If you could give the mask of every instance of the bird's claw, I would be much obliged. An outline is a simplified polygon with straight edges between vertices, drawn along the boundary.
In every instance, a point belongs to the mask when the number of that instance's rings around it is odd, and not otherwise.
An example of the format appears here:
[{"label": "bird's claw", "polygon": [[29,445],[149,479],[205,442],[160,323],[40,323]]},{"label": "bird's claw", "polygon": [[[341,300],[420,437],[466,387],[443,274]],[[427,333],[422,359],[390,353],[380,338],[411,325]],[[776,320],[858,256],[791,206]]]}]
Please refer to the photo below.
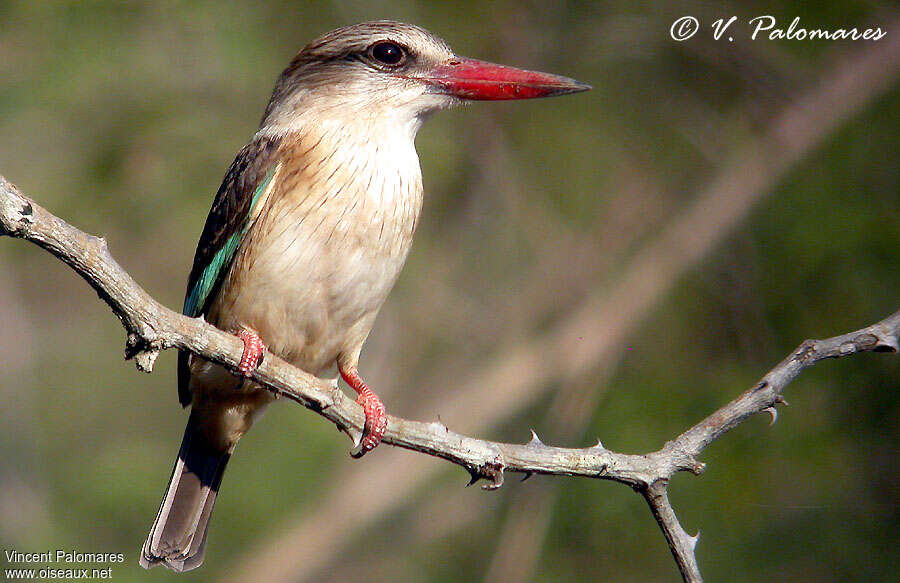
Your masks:
[{"label": "bird's claw", "polygon": [[382,441],[387,425],[387,419],[385,407],[377,396],[366,384],[359,375],[355,366],[341,366],[339,362],[338,370],[343,378],[358,394],[356,402],[363,407],[365,414],[365,421],[363,431],[350,453],[353,458],[361,457],[373,449]]},{"label": "bird's claw", "polygon": [[267,348],[260,336],[255,332],[249,329],[242,328],[234,334],[244,343],[244,348],[240,362],[237,367],[237,372],[242,376],[247,377],[261,364]]},{"label": "bird's claw", "polygon": [[367,389],[362,391],[357,399],[357,403],[361,405],[364,409],[366,419],[363,432],[357,442],[351,450],[350,455],[354,458],[359,458],[376,447],[381,442],[387,426],[386,409],[381,401],[373,391]]}]

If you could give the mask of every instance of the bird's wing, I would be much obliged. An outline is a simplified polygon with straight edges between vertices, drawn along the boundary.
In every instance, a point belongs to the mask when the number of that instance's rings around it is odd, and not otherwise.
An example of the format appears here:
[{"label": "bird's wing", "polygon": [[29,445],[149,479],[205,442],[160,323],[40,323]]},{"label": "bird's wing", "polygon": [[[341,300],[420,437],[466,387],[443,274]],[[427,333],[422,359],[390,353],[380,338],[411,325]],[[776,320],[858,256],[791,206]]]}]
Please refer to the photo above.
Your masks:
[{"label": "bird's wing", "polygon": [[[212,206],[199,241],[188,283],[183,310],[184,314],[191,317],[205,315],[216,296],[239,248],[243,235],[249,227],[254,206],[272,181],[278,165],[277,158],[279,143],[278,138],[258,137],[242,149],[232,163],[222,182]],[[184,406],[190,403],[188,352],[183,351],[179,354],[178,375],[179,399]]]}]

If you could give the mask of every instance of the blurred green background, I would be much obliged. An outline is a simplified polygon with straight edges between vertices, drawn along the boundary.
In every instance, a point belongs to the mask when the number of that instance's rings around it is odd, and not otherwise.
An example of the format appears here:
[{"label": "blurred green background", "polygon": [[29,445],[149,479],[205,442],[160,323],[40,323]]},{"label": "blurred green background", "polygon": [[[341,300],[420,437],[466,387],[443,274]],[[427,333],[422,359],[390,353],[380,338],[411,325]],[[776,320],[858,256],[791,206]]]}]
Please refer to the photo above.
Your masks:
[{"label": "blurred green background", "polygon": [[[417,141],[426,187],[425,210],[411,257],[363,352],[361,370],[395,414],[432,421],[484,438],[523,442],[533,427],[551,445],[588,446],[599,437],[612,450],[637,453],[654,450],[749,386],[806,337],[825,337],[865,326],[900,308],[900,122],[898,15],[881,2],[640,3],[624,2],[23,2],[0,2],[0,172],[45,207],[81,229],[106,237],[117,260],[158,300],[178,310],[194,248],[214,193],[233,156],[254,132],[277,75],[299,48],[326,30],[364,20],[389,17],[428,27],[464,55],[572,76],[594,85],[590,93],[549,100],[474,105],[438,115],[424,126]],[[237,450],[220,495],[203,568],[178,577],[184,581],[679,581],[663,538],[641,498],[619,484],[564,478],[513,479],[496,493],[463,487],[468,477],[459,467],[387,447],[352,462],[347,440],[325,421],[294,405],[274,405]],[[174,352],[164,353],[150,376],[121,359],[125,336],[117,320],[72,270],[30,244],[3,239],[0,253],[0,548],[31,552],[64,549],[126,553],[125,564],[112,564],[113,581],[170,580],[174,573],[139,569],[136,559],[167,482],[186,418],[176,400]],[[701,533],[697,557],[708,581],[884,581],[897,579],[900,532],[898,461],[900,358],[878,354],[819,364],[790,386],[777,424],[753,418],[706,450],[703,477],[677,476],[670,494],[686,530]],[[796,15],[807,28],[880,27],[894,31],[879,42],[749,41],[744,21],[769,13],[785,28]],[[673,20],[689,13],[705,25],[695,38],[678,44],[668,36]],[[740,18],[733,42],[712,40],[709,23],[734,14]]]}]

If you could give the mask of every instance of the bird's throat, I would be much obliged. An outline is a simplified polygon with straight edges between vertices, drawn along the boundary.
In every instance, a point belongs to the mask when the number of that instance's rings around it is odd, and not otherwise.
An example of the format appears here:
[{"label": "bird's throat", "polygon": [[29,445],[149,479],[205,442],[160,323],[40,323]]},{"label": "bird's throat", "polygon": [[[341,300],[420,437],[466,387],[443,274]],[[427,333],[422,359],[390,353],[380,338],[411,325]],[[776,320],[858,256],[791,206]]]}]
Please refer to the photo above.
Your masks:
[{"label": "bird's throat", "polygon": [[419,162],[414,143],[416,125],[398,123],[398,120],[370,119],[363,118],[352,120],[325,120],[285,143],[285,155],[282,159],[288,166],[300,170],[298,186],[301,192],[289,193],[295,196],[309,197],[333,213],[339,213],[339,219],[334,225],[337,230],[363,231],[377,227],[379,234],[375,241],[387,242],[389,237],[411,239],[422,203],[422,183]]}]

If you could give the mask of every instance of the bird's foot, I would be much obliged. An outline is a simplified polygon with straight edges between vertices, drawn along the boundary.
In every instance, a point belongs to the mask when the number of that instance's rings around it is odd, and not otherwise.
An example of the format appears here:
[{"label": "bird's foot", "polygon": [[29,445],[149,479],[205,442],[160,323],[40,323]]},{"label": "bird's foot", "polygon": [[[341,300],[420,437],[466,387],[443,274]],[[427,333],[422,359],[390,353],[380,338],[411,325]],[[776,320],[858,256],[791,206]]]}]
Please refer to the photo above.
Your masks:
[{"label": "bird's foot", "polygon": [[241,328],[234,334],[244,343],[244,348],[241,360],[237,368],[237,372],[244,377],[248,376],[261,364],[267,348],[260,336],[255,332],[246,328]]},{"label": "bird's foot", "polygon": [[360,393],[357,401],[364,409],[366,420],[363,434],[359,442],[351,451],[351,456],[355,458],[361,457],[373,449],[381,442],[387,426],[387,419],[385,407],[377,395],[366,387],[365,391]]},{"label": "bird's foot", "polygon": [[350,452],[352,457],[359,458],[376,447],[382,441],[387,425],[387,419],[385,407],[379,398],[365,383],[354,368],[348,370],[340,369],[341,375],[344,379],[359,395],[356,402],[364,408],[366,418],[363,433],[358,441]]}]

